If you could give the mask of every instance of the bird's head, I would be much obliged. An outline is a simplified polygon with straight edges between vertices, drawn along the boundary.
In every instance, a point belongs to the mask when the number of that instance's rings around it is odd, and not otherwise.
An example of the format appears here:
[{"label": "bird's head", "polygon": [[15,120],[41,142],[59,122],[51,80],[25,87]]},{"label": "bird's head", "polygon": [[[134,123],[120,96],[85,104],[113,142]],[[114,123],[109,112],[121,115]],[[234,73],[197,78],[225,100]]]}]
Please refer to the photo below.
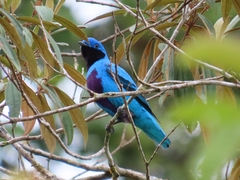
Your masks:
[{"label": "bird's head", "polygon": [[83,41],[79,41],[79,43],[81,47],[80,50],[81,48],[82,55],[85,60],[87,64],[87,68],[89,69],[91,65],[92,65],[97,61],[103,58],[108,55],[107,54],[106,51],[104,47],[100,42],[95,39],[89,36],[88,41],[84,40]]}]

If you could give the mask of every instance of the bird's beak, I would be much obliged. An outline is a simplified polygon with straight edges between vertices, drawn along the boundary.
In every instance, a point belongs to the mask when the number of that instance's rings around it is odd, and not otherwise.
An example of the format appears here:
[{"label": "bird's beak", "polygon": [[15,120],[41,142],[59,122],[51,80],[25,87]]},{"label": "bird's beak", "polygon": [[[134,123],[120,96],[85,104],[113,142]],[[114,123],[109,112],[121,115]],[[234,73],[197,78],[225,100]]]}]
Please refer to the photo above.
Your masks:
[{"label": "bird's beak", "polygon": [[77,42],[82,46],[89,46],[88,42],[84,40],[82,41]]}]

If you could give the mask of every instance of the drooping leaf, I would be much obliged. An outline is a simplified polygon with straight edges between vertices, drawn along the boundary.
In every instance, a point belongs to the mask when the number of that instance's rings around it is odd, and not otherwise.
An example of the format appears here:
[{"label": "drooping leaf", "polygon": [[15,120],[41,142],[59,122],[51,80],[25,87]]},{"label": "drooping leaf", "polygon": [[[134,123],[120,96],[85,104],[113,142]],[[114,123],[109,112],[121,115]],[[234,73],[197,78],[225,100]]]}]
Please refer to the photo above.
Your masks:
[{"label": "drooping leaf", "polygon": [[[74,132],[72,119],[69,113],[70,112],[62,112],[58,114],[58,116],[60,119],[61,123],[62,123],[65,135],[66,135],[67,143],[69,146],[72,142],[73,138],[73,132]],[[44,91],[48,96],[54,104],[55,108],[59,108],[64,107],[64,105],[59,98],[55,90],[44,85],[45,84],[40,83],[39,84],[44,90]]]},{"label": "drooping leaf", "polygon": [[23,34],[23,28],[21,24],[10,14],[4,10],[5,9],[0,8],[0,12],[1,12],[10,20],[13,25],[13,28],[15,28],[19,36],[23,47],[25,46],[26,41]]},{"label": "drooping leaf", "polygon": [[232,0],[232,2],[239,16],[240,16],[240,1],[238,0]]},{"label": "drooping leaf", "polygon": [[43,57],[45,61],[48,61],[44,64],[46,64],[46,68],[48,76],[47,78],[51,78],[53,74],[53,70],[55,67],[59,67],[58,64],[53,56],[53,54],[49,51],[47,46],[46,44],[41,37],[40,37],[34,33],[32,32],[33,37],[34,41],[35,42],[37,47],[38,47],[39,51]]},{"label": "drooping leaf", "polygon": [[85,23],[86,24],[90,23],[91,22],[105,18],[110,17],[114,14],[115,15],[122,15],[126,14],[126,10],[122,9],[118,10],[117,10],[103,14],[92,19]]},{"label": "drooping leaf", "polygon": [[67,145],[70,145],[72,143],[73,137],[73,123],[69,112],[66,111],[66,112],[59,113],[58,115],[62,124],[62,126],[64,130],[64,132],[67,138],[66,137],[67,141]]},{"label": "drooping leaf", "polygon": [[[52,134],[44,125],[40,124],[42,134],[45,142],[48,148],[50,153],[53,153],[56,147],[56,139]],[[49,106],[45,97],[39,94],[37,96],[39,99],[42,106],[43,112],[45,112],[51,110]],[[51,114],[50,116],[46,116],[44,117],[45,119],[49,124],[54,131],[56,130],[56,128],[53,116]]]},{"label": "drooping leaf", "polygon": [[1,90],[3,91],[0,91],[0,103],[2,103],[5,99],[5,91]]},{"label": "drooping leaf", "polygon": [[69,75],[70,76],[76,81],[80,84],[83,85],[87,84],[86,83],[86,80],[84,76],[79,72],[71,66],[66,63],[64,63],[64,68],[67,72]]},{"label": "drooping leaf", "polygon": [[237,101],[234,93],[232,88],[229,87],[219,86],[217,88],[217,94],[216,92],[217,98],[217,100],[223,102],[228,102],[228,103],[236,106],[237,105]]},{"label": "drooping leaf", "polygon": [[157,28],[154,28],[158,31],[160,31],[166,29],[170,27],[176,26],[179,24],[176,22],[164,22],[166,23],[162,23],[155,27]]},{"label": "drooping leaf", "polygon": [[23,34],[25,38],[27,43],[28,43],[29,46],[32,46],[33,40],[32,35],[29,30],[25,27],[23,27]]},{"label": "drooping leaf", "polygon": [[0,34],[0,47],[5,53],[10,61],[15,67],[18,73],[19,72],[21,71],[21,67],[17,57],[14,51],[5,38]]},{"label": "drooping leaf", "polygon": [[46,6],[35,6],[35,9],[41,18],[46,21],[51,22],[53,21],[53,10],[50,8]]},{"label": "drooping leaf", "polygon": [[240,158],[238,158],[235,163],[233,168],[232,169],[230,177],[229,176],[228,180],[235,180],[239,179],[240,175]]},{"label": "drooping leaf", "polygon": [[[17,20],[26,22],[37,25],[41,25],[40,20],[37,18],[25,16],[20,16],[16,18],[18,19]],[[43,25],[47,27],[55,28],[59,27],[59,25],[55,23],[43,20],[42,21]]]},{"label": "drooping leaf", "polygon": [[212,8],[215,13],[217,12],[217,7],[215,1],[216,0],[206,0],[207,4],[211,7],[211,10]]},{"label": "drooping leaf", "polygon": [[225,31],[229,23],[230,19],[229,17],[227,18],[223,21],[223,18],[218,19],[214,25],[214,27],[216,34],[216,38],[217,40],[221,40],[224,36]]},{"label": "drooping leaf", "polygon": [[50,34],[47,32],[45,32],[47,36],[47,37],[49,40],[53,48],[56,55],[58,61],[61,67],[63,67],[63,62],[60,49],[59,48],[57,44]]},{"label": "drooping leaf", "polygon": [[[32,36],[28,34],[25,33],[27,33],[26,28],[23,28],[23,34],[26,38],[26,41],[30,43],[24,43],[26,44],[23,46],[20,39],[19,35],[9,22],[7,22],[4,18],[0,18],[0,22],[1,24],[8,33],[8,34],[13,42],[15,44],[19,51],[21,56],[21,59],[25,60],[27,63],[28,70],[31,78],[33,78],[37,77],[37,64],[35,58],[34,53],[31,48],[29,44],[32,42]],[[12,62],[16,67],[17,63],[19,67],[20,65],[17,58],[16,61],[17,62]],[[16,56],[14,52],[13,56]],[[5,48],[8,46],[7,43]],[[25,34],[27,35],[24,35]]]},{"label": "drooping leaf", "polygon": [[59,10],[60,10],[63,5],[65,1],[66,0],[59,0],[54,10],[54,14],[57,14]]},{"label": "drooping leaf", "polygon": [[[86,97],[90,97],[88,91],[83,89],[82,89],[81,94],[80,92],[79,102],[82,102],[86,100]],[[85,114],[87,106],[87,105],[80,107],[82,113],[85,118]]]},{"label": "drooping leaf", "polygon": [[[181,59],[180,59],[178,55],[175,59],[174,64],[174,79],[176,80],[187,81],[191,81],[193,80],[193,76],[189,66]],[[196,93],[195,87],[184,87],[186,88],[182,88],[174,90],[174,96],[178,106],[179,104],[183,103],[187,98],[188,100],[192,99],[192,106],[194,106],[194,104],[197,98]],[[191,133],[196,129],[197,125],[197,118],[195,118],[190,121],[187,119],[183,118],[183,121],[189,133]],[[200,98],[199,101],[201,101]]]},{"label": "drooping leaf", "polygon": [[[23,118],[24,117],[28,117],[34,115],[34,113],[31,108],[30,108],[25,100],[22,100],[21,109]],[[24,128],[24,135],[25,135],[29,134],[32,130],[35,124],[36,120],[37,119],[32,119],[34,120],[25,121],[23,122]]]},{"label": "drooping leaf", "polygon": [[21,0],[12,0],[11,3],[11,11],[14,15],[14,13],[19,6],[20,6],[21,2]]},{"label": "drooping leaf", "polygon": [[68,30],[76,35],[81,38],[88,41],[88,39],[84,32],[73,23],[67,19],[61,16],[55,14],[54,16],[54,20],[58,22],[67,28]]},{"label": "drooping leaf", "polygon": [[147,5],[148,5],[154,2],[154,0],[145,0],[147,1]]},{"label": "drooping leaf", "polygon": [[[123,41],[117,48],[116,57],[116,64],[119,64],[121,60],[124,56],[126,52],[125,53],[125,48],[127,47],[124,47],[125,45]],[[142,32],[134,36],[132,41],[132,45],[133,45],[144,35],[145,31],[143,32]],[[126,37],[125,41],[126,45],[129,41],[132,35],[130,33],[130,35]]]},{"label": "drooping leaf", "polygon": [[[36,95],[34,91],[25,84],[26,83],[22,81],[22,85],[23,89],[26,94],[30,99],[32,103],[36,106],[39,112],[42,113],[51,110],[45,98],[41,95],[40,94]],[[41,130],[42,135],[50,153],[53,153],[56,147],[56,140],[55,138],[49,130],[44,125],[40,124]],[[54,119],[52,115],[48,115],[43,117],[50,125],[53,130],[55,131],[56,128],[55,125]]]},{"label": "drooping leaf", "polygon": [[207,124],[204,123],[206,122],[200,121],[199,124],[200,125],[203,138],[206,145],[207,147],[209,144],[209,143],[211,135],[210,136],[211,132],[209,128],[208,128]]},{"label": "drooping leaf", "polygon": [[202,14],[198,13],[199,18],[201,19],[208,31],[209,35],[214,37],[215,36],[215,32],[213,24],[204,16]]},{"label": "drooping leaf", "polygon": [[158,1],[160,0],[155,0],[154,2],[146,7],[145,10],[146,11],[150,9],[155,9],[153,8],[157,7],[173,3],[180,3],[184,1],[182,0],[162,0]]},{"label": "drooping leaf", "polygon": [[148,70],[148,64],[150,56],[152,45],[154,39],[150,39],[150,40],[145,47],[144,51],[141,58],[138,70],[138,75],[140,79],[144,79],[145,76]]},{"label": "drooping leaf", "polygon": [[56,85],[65,77],[63,75],[59,74],[55,76],[50,79],[49,80],[47,83],[48,84]]},{"label": "drooping leaf", "polygon": [[54,8],[54,0],[47,0],[45,3],[46,6],[53,10]]},{"label": "drooping leaf", "polygon": [[[211,101],[215,101],[215,99],[217,91],[216,85],[206,85],[204,86],[203,86],[205,90],[205,92],[204,96],[206,97],[206,101],[208,102]],[[202,75],[204,79],[215,77],[215,75],[214,71],[208,68],[202,67]]]},{"label": "drooping leaf", "polygon": [[[72,120],[75,124],[76,126],[80,131],[83,137],[85,148],[88,138],[88,130],[87,125],[85,121],[85,119],[82,113],[79,108],[74,108],[76,109],[69,110],[70,115]],[[70,106],[76,103],[65,93],[58,88],[56,87],[54,87],[55,90],[62,102],[65,106]]]},{"label": "drooping leaf", "polygon": [[[163,73],[164,80],[174,80],[174,50],[171,48],[170,48],[165,52],[164,57],[162,69],[162,73]],[[158,46],[161,51],[166,47],[166,44],[162,43],[161,42]]]},{"label": "drooping leaf", "polygon": [[10,80],[7,84],[5,91],[5,95],[6,105],[8,106],[9,110],[9,116],[12,117],[18,117],[20,113],[21,104],[22,98],[20,91],[16,88],[15,84],[11,81]]},{"label": "drooping leaf", "polygon": [[232,1],[230,0],[221,0],[222,8],[222,15],[224,22],[226,19],[227,18],[228,18],[232,5]]},{"label": "drooping leaf", "polygon": [[240,19],[239,15],[236,15],[229,23],[225,31],[226,34],[227,32],[232,30],[240,20]]}]

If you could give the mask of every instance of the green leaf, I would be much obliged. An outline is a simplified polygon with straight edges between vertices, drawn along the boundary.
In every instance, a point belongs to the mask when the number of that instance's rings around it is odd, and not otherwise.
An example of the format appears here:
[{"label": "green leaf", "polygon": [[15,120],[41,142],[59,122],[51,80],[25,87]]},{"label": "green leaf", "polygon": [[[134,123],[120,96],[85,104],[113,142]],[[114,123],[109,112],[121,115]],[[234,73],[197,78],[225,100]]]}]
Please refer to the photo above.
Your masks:
[{"label": "green leaf", "polygon": [[[37,77],[37,64],[35,58],[34,53],[29,44],[32,43],[32,35],[28,34],[29,32],[30,31],[25,29],[27,28],[23,28],[23,33],[26,38],[27,42],[29,42],[30,43],[25,43],[25,45],[23,46],[20,39],[19,35],[9,22],[3,18],[0,18],[0,22],[1,24],[8,33],[8,34],[20,53],[19,58],[26,61],[27,63],[28,70],[32,79],[36,77]],[[16,62],[17,64],[19,63],[17,59],[14,65],[16,66]]]},{"label": "green leaf", "polygon": [[[194,80],[193,77],[192,73],[188,65],[181,59],[180,59],[178,55],[175,59],[174,64],[174,74],[175,80],[190,81]],[[187,88],[182,88],[174,90],[174,95],[177,105],[180,106],[186,99],[190,101],[191,99],[192,101],[192,107],[197,99],[195,87],[185,87]],[[195,118],[190,121],[188,119],[184,118],[183,117],[183,122],[189,133],[191,133],[196,129],[197,125],[197,118]]]},{"label": "green leaf", "polygon": [[45,32],[46,34],[48,39],[49,39],[50,42],[55,52],[57,59],[61,66],[62,68],[63,66],[63,62],[60,49],[59,48],[57,44],[50,34],[46,31]]},{"label": "green leaf", "polygon": [[232,5],[232,1],[230,0],[221,0],[222,8],[222,15],[224,22],[226,19],[227,18],[228,18]]},{"label": "green leaf", "polygon": [[60,10],[63,5],[65,1],[66,0],[59,0],[54,10],[54,14],[57,14],[59,10]]},{"label": "green leaf", "polygon": [[233,29],[240,20],[240,18],[237,14],[230,22],[227,27],[225,31],[226,34],[227,32],[228,31],[229,31]]},{"label": "green leaf", "polygon": [[215,32],[213,24],[204,16],[202,14],[198,13],[199,18],[201,19],[207,29],[209,33],[209,35],[214,37],[215,36]]},{"label": "green leaf", "polygon": [[[171,48],[167,48],[169,49],[165,52],[164,57],[162,68],[163,76],[164,76],[164,80],[174,80],[174,50]],[[162,43],[160,43],[159,46],[158,46],[161,51],[165,48],[166,44]]]},{"label": "green leaf", "polygon": [[239,16],[240,16],[240,1],[238,0],[232,0],[232,2]]},{"label": "green leaf", "polygon": [[[17,20],[26,22],[37,25],[41,25],[41,23],[39,19],[37,18],[25,16],[21,16],[17,17]],[[49,21],[42,20],[43,25],[47,27],[49,27],[58,28],[59,26],[58,24],[51,22],[47,22]]]},{"label": "green leaf", "polygon": [[30,32],[26,27],[23,27],[23,34],[26,40],[26,41],[30,47],[31,45],[32,47],[33,41],[32,34]]},{"label": "green leaf", "polygon": [[[124,47],[125,45],[123,41],[117,48],[116,59],[116,64],[119,64],[122,59],[124,56],[126,52],[125,53],[125,48],[127,47]],[[138,34],[133,36],[132,45],[133,45],[143,36],[146,31],[144,31]],[[125,41],[126,45],[132,37],[132,34],[130,34],[130,35],[126,37]]]},{"label": "green leaf", "polygon": [[238,158],[234,164],[234,168],[233,166],[230,177],[228,177],[228,180],[237,180],[240,176],[240,159],[238,156]]},{"label": "green leaf", "polygon": [[47,0],[45,3],[46,6],[53,10],[54,8],[54,0]]},{"label": "green leaf", "polygon": [[155,0],[154,2],[146,7],[145,10],[146,11],[150,9],[154,9],[156,7],[162,6],[173,3],[180,3],[184,1],[182,0]]},{"label": "green leaf", "polygon": [[[80,103],[86,100],[86,97],[89,97],[89,94],[87,90],[82,89],[82,92],[81,90],[79,101]],[[85,116],[85,112],[86,112],[87,105],[85,105],[81,107],[80,108],[82,112],[83,116]]]},{"label": "green leaf", "polygon": [[217,7],[215,1],[216,0],[206,0],[207,4],[211,7],[211,10],[212,8],[215,13],[217,12]]},{"label": "green leaf", "polygon": [[47,78],[51,78],[53,74],[53,68],[55,67],[59,67],[58,62],[57,64],[56,60],[52,54],[48,49],[47,45],[46,44],[41,37],[37,36],[35,33],[31,32],[33,36],[34,42],[36,43],[36,47],[37,46],[39,51],[45,60],[46,62],[47,60],[46,69],[47,72],[45,73],[49,75],[48,76]]},{"label": "green leaf", "polygon": [[115,15],[122,15],[126,14],[126,10],[123,9],[117,10],[103,14],[94,18],[84,24],[87,24],[91,22],[105,18],[110,17],[114,14]]},{"label": "green leaf", "polygon": [[21,41],[23,48],[25,45],[26,41],[23,34],[23,28],[21,24],[10,14],[4,10],[5,9],[0,8],[0,12],[1,12],[10,20],[13,25],[13,26],[11,27],[16,29]]},{"label": "green leaf", "polygon": [[20,72],[21,71],[21,67],[17,57],[14,51],[5,38],[0,34],[0,49],[2,49],[5,53],[10,61],[15,67],[17,70],[17,72]]},{"label": "green leaf", "polygon": [[[56,139],[48,129],[44,126],[40,124],[42,135],[46,144],[48,148],[50,153],[52,154],[54,151],[56,147]],[[39,100],[42,107],[41,108],[43,112],[45,112],[51,110],[49,106],[45,97],[39,94],[37,96]],[[45,116],[44,118],[50,125],[51,127],[55,132],[56,128],[56,127],[54,119],[52,115],[48,116]]]},{"label": "green leaf", "polygon": [[[205,88],[205,95],[207,102],[212,100],[215,101],[216,93],[216,85],[205,85],[204,88],[205,86],[204,90]],[[208,68],[202,67],[202,74],[204,79],[208,78],[215,77],[215,75],[214,71]]]},{"label": "green leaf", "polygon": [[[65,134],[67,139],[67,144],[70,145],[73,139],[73,134],[74,130],[73,127],[73,123],[70,115],[69,112],[62,112],[58,114],[58,115],[63,126]],[[39,84],[44,90],[44,91],[48,96],[54,104],[55,108],[59,108],[64,107],[64,105],[59,98],[55,90],[44,85],[45,84],[40,83]]]},{"label": "green leaf", "polygon": [[11,3],[11,11],[14,15],[14,13],[19,6],[20,6],[21,2],[21,0],[12,0]]},{"label": "green leaf", "polygon": [[148,70],[148,64],[150,56],[152,45],[154,39],[153,38],[151,39],[150,40],[145,47],[144,51],[141,58],[138,70],[138,75],[140,79],[144,79],[145,76]]},{"label": "green leaf", "polygon": [[70,31],[79,37],[83,39],[88,41],[88,39],[84,32],[73,23],[67,19],[63,17],[59,16],[55,14],[54,16],[54,20],[58,22],[64,26]]},{"label": "green leaf", "polygon": [[[51,110],[47,102],[46,98],[42,95],[40,94],[36,95],[36,93],[30,88],[26,85],[24,81],[22,81],[22,86],[24,91],[28,97],[34,105],[38,110],[41,113]],[[56,147],[56,140],[54,136],[52,134],[44,125],[40,124],[41,131],[42,135],[50,153],[53,153]],[[43,117],[50,125],[53,130],[55,131],[56,129],[54,120],[53,115],[49,115]]]},{"label": "green leaf", "polygon": [[35,9],[41,18],[46,21],[51,22],[52,22],[53,18],[53,10],[51,8],[44,6],[35,6]]},{"label": "green leaf", "polygon": [[84,76],[78,71],[71,66],[66,63],[64,63],[64,68],[67,72],[69,76],[71,76],[74,80],[78,82],[79,84],[84,85],[86,84],[86,80]]},{"label": "green leaf", "polygon": [[219,18],[214,25],[214,27],[216,34],[216,38],[217,40],[221,40],[224,36],[225,31],[229,23],[230,19],[228,16],[224,21],[223,18]]},{"label": "green leaf", "polygon": [[47,83],[48,84],[56,85],[65,77],[61,74],[58,74],[54,76],[50,79],[49,80]]},{"label": "green leaf", "polygon": [[[75,124],[76,126],[80,131],[83,137],[85,148],[88,138],[88,130],[87,125],[85,121],[85,119],[82,113],[79,108],[74,108],[76,109],[69,110],[70,115],[72,120]],[[58,96],[62,102],[65,106],[70,106],[75,104],[75,102],[65,93],[58,88],[56,87],[54,87],[55,90],[58,95]]]},{"label": "green leaf", "polygon": [[176,22],[166,22],[164,23],[160,23],[162,24],[157,25],[155,29],[158,31],[160,31],[164,29],[166,29],[170,27],[176,26],[179,24]]},{"label": "green leaf", "polygon": [[21,104],[22,98],[20,91],[18,90],[12,81],[9,81],[7,84],[5,92],[6,104],[9,108],[9,116],[12,117],[18,117],[20,113]]},{"label": "green leaf", "polygon": [[240,43],[237,40],[225,37],[222,41],[216,41],[209,38],[205,38],[201,37],[201,38],[196,40],[194,43],[190,43],[185,46],[185,52],[190,56],[196,59],[206,62],[210,64],[228,71],[231,69],[233,71],[239,72],[240,71],[240,67],[238,66],[240,57],[239,50]]},{"label": "green leaf", "polygon": [[73,131],[74,133],[73,129],[74,131],[73,127],[73,123],[71,119],[70,113],[68,112],[62,112],[58,114],[59,117],[61,121],[64,131],[65,134],[67,138],[66,137],[67,141],[67,145],[70,145],[72,143],[73,137]]},{"label": "green leaf", "polygon": [[[209,142],[207,143],[207,147],[203,145],[199,146],[198,150],[193,153],[191,161],[187,167],[195,171],[192,173],[196,174],[201,171],[201,177],[200,179],[204,180],[215,179],[214,177],[220,177],[223,169],[229,161],[229,160],[236,156],[236,152],[239,147],[238,140],[239,142],[240,133],[239,129],[240,123],[239,119],[240,115],[239,109],[233,104],[229,103],[226,101],[222,102],[208,103],[197,102],[193,107],[192,104],[192,100],[187,99],[177,108],[173,109],[169,109],[169,114],[171,119],[181,120],[184,117],[190,121],[195,118],[199,119],[201,124],[203,123],[206,126],[209,138]],[[221,178],[215,178],[220,180]],[[199,158],[201,160],[199,163]]]}]

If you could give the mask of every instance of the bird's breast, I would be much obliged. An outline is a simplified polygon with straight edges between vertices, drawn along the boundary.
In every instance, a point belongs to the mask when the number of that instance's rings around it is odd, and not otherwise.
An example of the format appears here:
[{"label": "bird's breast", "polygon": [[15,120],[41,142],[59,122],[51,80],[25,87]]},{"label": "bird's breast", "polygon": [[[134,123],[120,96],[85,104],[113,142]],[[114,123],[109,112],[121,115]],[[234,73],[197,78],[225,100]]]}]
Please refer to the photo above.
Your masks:
[{"label": "bird's breast", "polygon": [[87,87],[91,90],[97,93],[103,93],[102,79],[98,77],[98,73],[96,69],[95,69],[88,75],[87,80]]}]

